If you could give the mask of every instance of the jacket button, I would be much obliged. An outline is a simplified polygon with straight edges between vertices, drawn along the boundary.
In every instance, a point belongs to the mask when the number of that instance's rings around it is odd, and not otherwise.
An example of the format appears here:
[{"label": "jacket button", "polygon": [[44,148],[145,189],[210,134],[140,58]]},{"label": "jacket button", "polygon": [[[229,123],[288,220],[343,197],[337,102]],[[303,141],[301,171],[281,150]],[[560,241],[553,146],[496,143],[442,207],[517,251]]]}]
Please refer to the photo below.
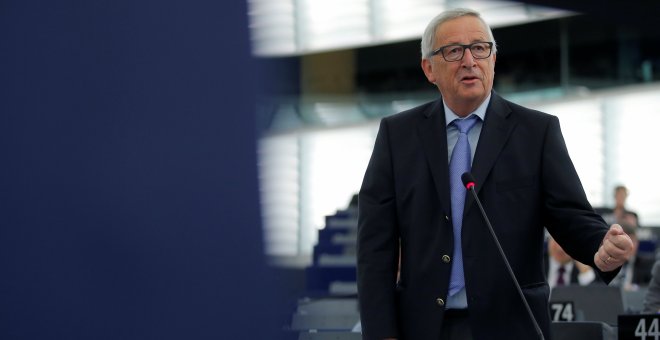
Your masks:
[{"label": "jacket button", "polygon": [[445,305],[445,301],[443,299],[439,298],[436,301],[439,306],[443,306]]},{"label": "jacket button", "polygon": [[445,215],[445,220],[448,221],[449,221],[449,219],[448,215]]},{"label": "jacket button", "polygon": [[445,263],[449,263],[451,260],[451,258],[447,255],[443,255],[442,257],[442,261]]}]

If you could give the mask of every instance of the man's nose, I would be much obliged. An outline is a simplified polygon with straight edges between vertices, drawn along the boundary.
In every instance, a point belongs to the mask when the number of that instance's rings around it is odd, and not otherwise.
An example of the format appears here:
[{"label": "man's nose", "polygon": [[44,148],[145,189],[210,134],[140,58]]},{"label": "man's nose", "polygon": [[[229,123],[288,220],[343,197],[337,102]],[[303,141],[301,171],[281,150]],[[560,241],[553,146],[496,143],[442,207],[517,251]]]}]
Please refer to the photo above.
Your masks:
[{"label": "man's nose", "polygon": [[461,60],[461,66],[466,67],[472,67],[476,64],[476,60],[472,54],[471,50],[467,47],[464,52],[463,58]]}]

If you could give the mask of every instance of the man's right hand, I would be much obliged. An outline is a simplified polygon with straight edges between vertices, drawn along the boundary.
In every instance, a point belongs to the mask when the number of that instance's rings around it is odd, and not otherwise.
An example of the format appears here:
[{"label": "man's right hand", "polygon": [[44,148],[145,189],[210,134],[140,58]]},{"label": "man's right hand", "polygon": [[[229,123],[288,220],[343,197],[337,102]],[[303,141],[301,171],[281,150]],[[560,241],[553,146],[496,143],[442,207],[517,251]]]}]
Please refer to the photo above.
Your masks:
[{"label": "man's right hand", "polygon": [[632,256],[633,250],[633,243],[630,237],[624,232],[622,227],[617,224],[613,224],[608,231],[599,249],[594,255],[594,262],[599,269],[604,272],[612,271],[621,266]]}]

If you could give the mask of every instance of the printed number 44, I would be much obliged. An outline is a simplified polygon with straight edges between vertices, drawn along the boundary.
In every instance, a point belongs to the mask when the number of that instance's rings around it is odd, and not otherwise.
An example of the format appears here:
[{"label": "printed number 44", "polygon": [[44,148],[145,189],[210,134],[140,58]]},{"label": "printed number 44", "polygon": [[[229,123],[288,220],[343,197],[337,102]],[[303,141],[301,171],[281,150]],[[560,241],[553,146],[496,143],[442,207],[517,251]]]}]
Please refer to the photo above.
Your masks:
[{"label": "printed number 44", "polygon": [[641,319],[636,327],[634,335],[642,340],[660,340],[660,334],[659,319],[653,318],[647,330],[646,323],[646,319]]}]

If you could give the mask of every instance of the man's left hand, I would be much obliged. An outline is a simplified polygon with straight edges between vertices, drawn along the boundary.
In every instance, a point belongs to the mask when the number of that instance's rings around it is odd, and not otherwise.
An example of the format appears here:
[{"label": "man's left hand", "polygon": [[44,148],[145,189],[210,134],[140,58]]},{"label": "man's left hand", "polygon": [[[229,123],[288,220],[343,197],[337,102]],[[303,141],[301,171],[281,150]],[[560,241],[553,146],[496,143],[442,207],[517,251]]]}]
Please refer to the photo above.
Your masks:
[{"label": "man's left hand", "polygon": [[623,230],[621,226],[617,224],[613,224],[608,231],[603,240],[600,247],[594,256],[594,264],[603,272],[609,272],[623,265],[633,254],[633,243],[631,239]]}]

